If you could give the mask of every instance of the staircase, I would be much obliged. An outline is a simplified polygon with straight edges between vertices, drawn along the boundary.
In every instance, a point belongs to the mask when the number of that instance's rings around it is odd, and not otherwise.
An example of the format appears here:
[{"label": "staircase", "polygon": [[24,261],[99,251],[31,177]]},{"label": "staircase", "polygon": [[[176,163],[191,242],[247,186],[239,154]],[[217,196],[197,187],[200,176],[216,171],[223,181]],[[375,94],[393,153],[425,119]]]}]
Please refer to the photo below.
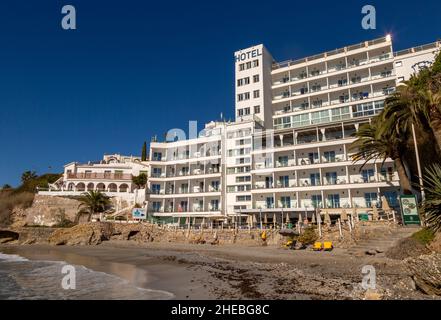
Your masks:
[{"label": "staircase", "polygon": [[374,255],[382,256],[388,249],[392,247],[400,240],[404,238],[408,237],[420,229],[420,226],[406,226],[402,227],[398,227],[395,229],[390,229],[375,236],[369,239],[362,239],[358,241],[357,245],[352,247],[347,250],[347,253],[355,256]]}]

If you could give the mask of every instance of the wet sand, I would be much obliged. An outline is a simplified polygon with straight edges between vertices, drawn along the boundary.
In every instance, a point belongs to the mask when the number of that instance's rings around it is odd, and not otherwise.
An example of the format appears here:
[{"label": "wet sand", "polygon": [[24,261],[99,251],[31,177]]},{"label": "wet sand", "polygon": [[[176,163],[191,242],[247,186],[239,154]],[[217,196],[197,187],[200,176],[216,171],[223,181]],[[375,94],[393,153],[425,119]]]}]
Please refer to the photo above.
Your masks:
[{"label": "wet sand", "polygon": [[33,260],[56,260],[84,266],[93,270],[112,274],[127,280],[133,285],[143,288],[168,291],[174,294],[176,299],[358,299],[364,298],[364,292],[360,285],[363,275],[360,271],[364,265],[372,265],[376,267],[378,288],[385,298],[395,299],[399,298],[416,299],[428,298],[411,288],[410,278],[402,267],[401,261],[378,257],[352,257],[343,250],[335,250],[331,252],[295,251],[272,247],[225,245],[221,246],[160,243],[137,244],[124,241],[110,241],[97,246],[8,245],[0,246],[0,251],[9,254],[17,254]]}]

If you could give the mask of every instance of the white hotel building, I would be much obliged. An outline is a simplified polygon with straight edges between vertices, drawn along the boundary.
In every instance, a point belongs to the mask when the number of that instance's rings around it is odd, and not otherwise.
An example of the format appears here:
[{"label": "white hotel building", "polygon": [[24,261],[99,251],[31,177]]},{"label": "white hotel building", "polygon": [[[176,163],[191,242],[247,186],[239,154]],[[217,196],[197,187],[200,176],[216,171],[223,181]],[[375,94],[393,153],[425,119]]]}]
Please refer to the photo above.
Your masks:
[{"label": "white hotel building", "polygon": [[432,62],[440,46],[438,42],[394,53],[390,35],[385,37],[322,53],[294,61],[276,62],[263,44],[235,52],[235,122],[211,122],[197,138],[171,142],[152,142],[150,146],[149,213],[159,218],[172,217],[199,217],[225,220],[242,214],[244,220],[247,215],[265,212],[269,218],[289,215],[293,217],[316,208],[327,208],[331,211],[343,208],[370,208],[378,202],[381,195],[394,207],[401,189],[392,159],[386,160],[384,164],[371,162],[361,168],[361,163],[352,163],[350,145],[355,140],[353,136],[360,126],[382,110],[385,99],[399,83],[428,63]]}]

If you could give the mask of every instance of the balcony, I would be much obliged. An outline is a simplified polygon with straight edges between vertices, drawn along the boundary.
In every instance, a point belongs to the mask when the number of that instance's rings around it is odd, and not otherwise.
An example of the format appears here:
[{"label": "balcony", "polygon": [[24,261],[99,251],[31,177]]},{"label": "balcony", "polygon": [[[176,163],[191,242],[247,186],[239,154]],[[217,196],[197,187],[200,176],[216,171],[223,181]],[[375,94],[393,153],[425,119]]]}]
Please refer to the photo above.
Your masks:
[{"label": "balcony", "polygon": [[114,173],[68,173],[67,175],[67,179],[74,179],[89,180],[87,179],[96,180],[131,180],[132,178],[132,174]]}]

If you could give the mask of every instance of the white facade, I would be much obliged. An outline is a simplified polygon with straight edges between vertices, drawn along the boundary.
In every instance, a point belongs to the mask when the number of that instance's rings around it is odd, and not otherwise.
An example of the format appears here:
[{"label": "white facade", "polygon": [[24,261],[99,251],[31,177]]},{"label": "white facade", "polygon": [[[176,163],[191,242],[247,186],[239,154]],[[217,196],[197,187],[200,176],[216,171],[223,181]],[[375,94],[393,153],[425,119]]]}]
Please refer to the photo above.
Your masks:
[{"label": "white facade", "polygon": [[[277,63],[262,44],[235,52],[235,109],[236,121],[232,123],[215,123],[209,137],[164,143],[153,142],[150,149],[152,169],[150,179],[149,211],[156,216],[226,218],[263,212],[279,220],[280,213],[289,215],[324,208],[332,210],[340,208],[369,208],[376,204],[381,196],[385,196],[393,207],[397,204],[396,200],[400,192],[399,180],[392,160],[387,159],[382,167],[380,163],[369,162],[361,170],[361,163],[352,164],[350,145],[355,139],[353,135],[360,126],[382,110],[385,98],[394,91],[398,82],[409,77],[423,61],[433,61],[435,53],[441,46],[437,43],[411,49],[394,54],[390,36],[381,38],[293,61]],[[215,154],[204,154],[204,147],[209,141],[216,144]],[[216,160],[214,167],[210,160]],[[214,182],[216,189],[210,188]]]},{"label": "white facade", "polygon": [[132,177],[137,176],[142,173],[149,175],[149,166],[148,162],[142,162],[139,157],[116,155],[104,155],[103,160],[96,162],[90,162],[83,164],[75,162],[70,163],[64,166],[64,172],[62,177],[53,184],[49,186],[49,191],[39,191],[40,194],[77,196],[83,194],[84,192],[97,190],[102,192],[109,196],[122,198],[125,200],[142,204],[145,200],[145,189],[138,190],[132,181]]}]

